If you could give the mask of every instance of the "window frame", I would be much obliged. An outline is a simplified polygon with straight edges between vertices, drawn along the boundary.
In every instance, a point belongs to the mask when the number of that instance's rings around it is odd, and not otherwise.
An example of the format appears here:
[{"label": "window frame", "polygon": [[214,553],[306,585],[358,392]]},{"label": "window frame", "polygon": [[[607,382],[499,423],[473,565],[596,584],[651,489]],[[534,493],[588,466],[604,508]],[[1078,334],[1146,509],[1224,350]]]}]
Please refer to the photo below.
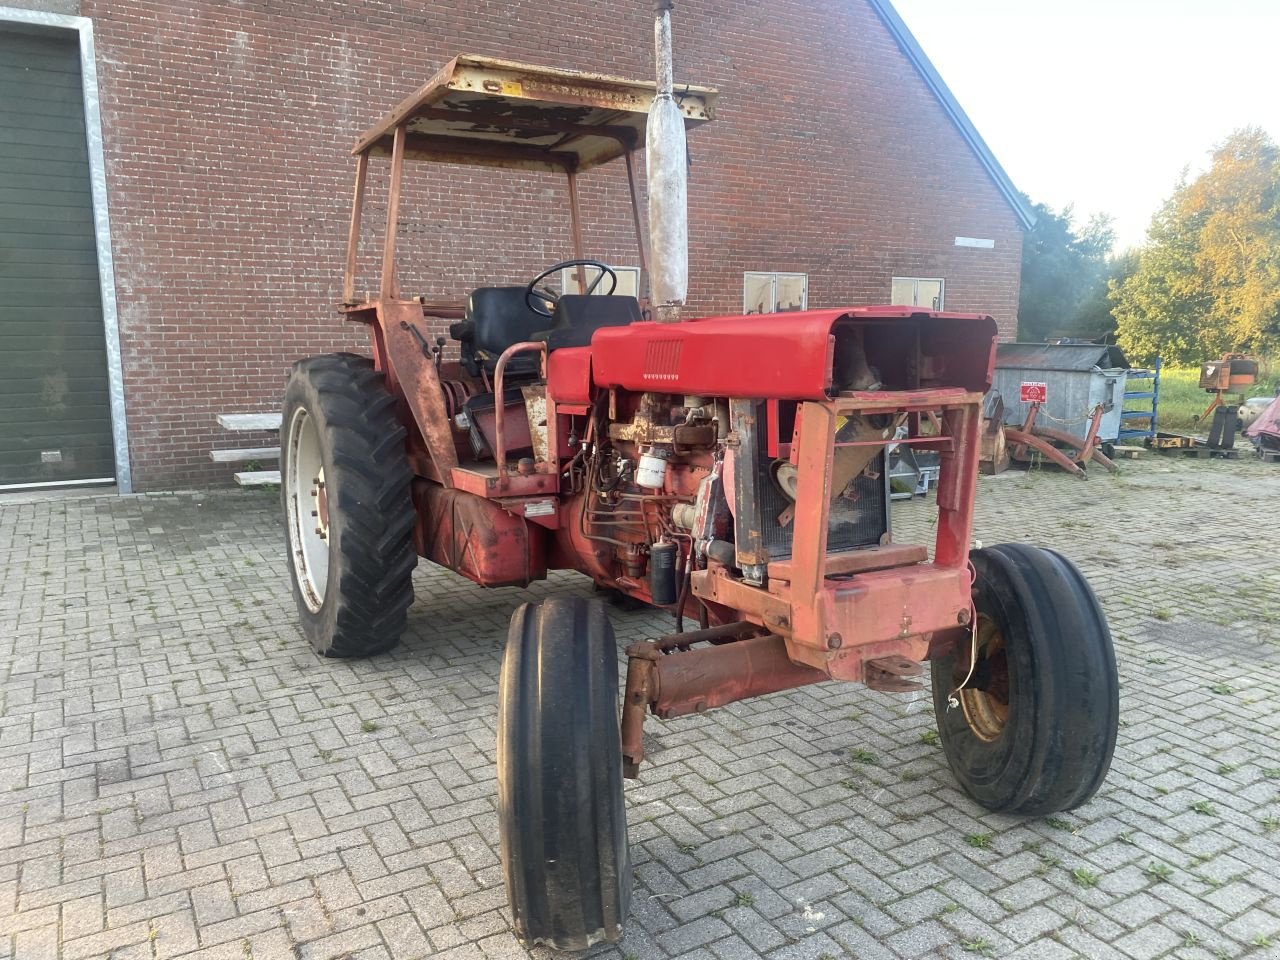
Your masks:
[{"label": "window frame", "polygon": [[[900,276],[892,276],[890,290],[890,304],[896,306],[926,306],[918,302],[919,292],[919,286],[920,282],[939,283],[939,304],[935,307],[929,305],[928,310],[945,311],[946,295],[946,277]],[[899,282],[911,282],[913,285],[912,304],[899,304],[894,302],[893,289]]]},{"label": "window frame", "polygon": [[[762,314],[751,314],[748,298],[748,285],[753,277],[758,278],[766,277],[770,278],[771,289],[770,300],[775,308],[767,313],[780,313],[804,311],[808,309],[808,296],[809,274],[802,272],[757,270],[753,271],[744,271],[742,291],[743,315],[764,315]],[[778,302],[778,282],[780,278],[794,279],[800,277],[803,281],[801,304],[797,311],[784,311],[776,309]]]},{"label": "window frame", "polygon": [[[617,287],[621,288],[624,273],[635,275],[635,295],[638,299],[641,286],[642,277],[640,266],[605,264],[618,275],[619,282]],[[571,293],[570,284],[576,287],[576,277],[577,267],[565,267],[560,272],[561,291],[565,293]],[[584,267],[584,271],[588,272],[594,268]],[[604,295],[598,292],[592,295]]]}]

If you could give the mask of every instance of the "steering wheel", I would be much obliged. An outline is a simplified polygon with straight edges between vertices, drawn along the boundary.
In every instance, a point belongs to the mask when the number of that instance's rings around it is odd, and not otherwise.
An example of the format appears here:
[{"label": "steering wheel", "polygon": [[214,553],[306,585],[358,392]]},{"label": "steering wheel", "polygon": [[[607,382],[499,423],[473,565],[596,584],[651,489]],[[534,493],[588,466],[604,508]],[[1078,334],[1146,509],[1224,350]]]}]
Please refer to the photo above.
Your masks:
[{"label": "steering wheel", "polygon": [[593,293],[607,275],[610,280],[610,285],[603,295],[612,295],[617,286],[617,275],[614,270],[599,261],[586,259],[575,259],[559,262],[549,267],[529,282],[525,289],[525,301],[530,310],[539,315],[550,318],[553,312],[545,307],[548,301],[553,305],[559,300],[560,294],[537,286],[551,275],[569,267],[594,267],[600,272],[585,292],[587,296]]}]

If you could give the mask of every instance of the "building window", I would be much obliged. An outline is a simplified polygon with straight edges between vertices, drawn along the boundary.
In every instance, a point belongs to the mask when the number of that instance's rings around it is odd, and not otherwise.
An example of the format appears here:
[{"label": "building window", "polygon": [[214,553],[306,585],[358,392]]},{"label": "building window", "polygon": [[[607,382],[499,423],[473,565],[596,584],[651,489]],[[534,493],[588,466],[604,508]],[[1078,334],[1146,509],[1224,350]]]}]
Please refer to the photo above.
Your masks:
[{"label": "building window", "polygon": [[919,306],[931,310],[940,311],[944,309],[945,280],[941,279],[894,277],[892,280],[891,305]]},{"label": "building window", "polygon": [[752,314],[807,310],[807,275],[802,273],[748,272],[744,274],[744,313]]},{"label": "building window", "polygon": [[[617,276],[617,286],[613,294],[638,297],[640,271],[638,267],[625,267],[609,265]],[[570,267],[562,270],[561,281],[561,289],[568,294],[578,294],[582,292],[577,282],[578,268]],[[588,289],[600,273],[596,267],[582,267]],[[595,295],[603,295],[608,289],[608,281],[606,277],[596,289]]]}]

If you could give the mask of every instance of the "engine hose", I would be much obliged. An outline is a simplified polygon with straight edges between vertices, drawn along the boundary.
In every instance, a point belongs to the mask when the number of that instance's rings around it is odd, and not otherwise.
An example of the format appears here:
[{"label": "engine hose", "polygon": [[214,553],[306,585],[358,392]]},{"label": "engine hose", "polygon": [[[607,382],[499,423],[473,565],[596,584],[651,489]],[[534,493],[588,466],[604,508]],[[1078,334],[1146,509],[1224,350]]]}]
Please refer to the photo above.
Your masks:
[{"label": "engine hose", "polygon": [[684,608],[688,598],[691,587],[691,577],[694,561],[691,542],[690,549],[684,555],[684,574],[680,591],[678,595],[675,611],[675,633],[683,633]]}]

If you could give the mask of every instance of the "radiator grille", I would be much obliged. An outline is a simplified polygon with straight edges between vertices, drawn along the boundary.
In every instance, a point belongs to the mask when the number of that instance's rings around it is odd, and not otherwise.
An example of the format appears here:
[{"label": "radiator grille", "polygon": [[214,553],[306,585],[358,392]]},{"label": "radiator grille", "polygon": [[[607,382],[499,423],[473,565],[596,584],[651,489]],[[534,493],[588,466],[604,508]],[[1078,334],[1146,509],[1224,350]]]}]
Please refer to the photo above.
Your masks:
[{"label": "radiator grille", "polygon": [[[879,544],[883,535],[888,532],[889,503],[884,456],[882,452],[867,469],[876,476],[859,475],[852,484],[856,499],[838,498],[833,504],[829,515],[827,553],[841,552]],[[777,518],[790,503],[769,476],[769,462],[766,456],[759,464],[764,543],[771,560],[790,559],[791,553],[795,522],[785,526],[778,525]]]}]

